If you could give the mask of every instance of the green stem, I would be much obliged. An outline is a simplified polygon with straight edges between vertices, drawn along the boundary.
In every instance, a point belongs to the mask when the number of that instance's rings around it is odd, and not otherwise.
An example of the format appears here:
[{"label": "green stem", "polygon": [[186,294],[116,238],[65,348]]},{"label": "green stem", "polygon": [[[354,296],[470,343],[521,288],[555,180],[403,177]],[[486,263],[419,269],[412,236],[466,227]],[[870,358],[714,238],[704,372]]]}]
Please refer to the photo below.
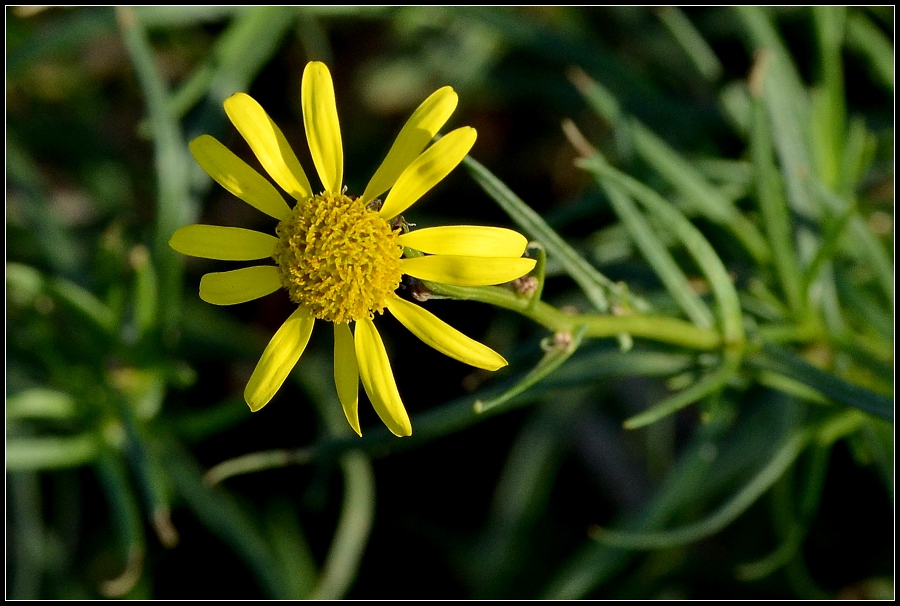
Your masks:
[{"label": "green stem", "polygon": [[426,282],[426,287],[435,294],[461,300],[479,301],[516,312],[555,332],[573,332],[583,327],[585,337],[604,338],[626,333],[634,337],[705,351],[719,349],[723,343],[721,335],[715,330],[702,328],[680,319],[656,315],[614,315],[586,314],[570,315],[542,301],[535,302],[503,287],[462,287]]}]

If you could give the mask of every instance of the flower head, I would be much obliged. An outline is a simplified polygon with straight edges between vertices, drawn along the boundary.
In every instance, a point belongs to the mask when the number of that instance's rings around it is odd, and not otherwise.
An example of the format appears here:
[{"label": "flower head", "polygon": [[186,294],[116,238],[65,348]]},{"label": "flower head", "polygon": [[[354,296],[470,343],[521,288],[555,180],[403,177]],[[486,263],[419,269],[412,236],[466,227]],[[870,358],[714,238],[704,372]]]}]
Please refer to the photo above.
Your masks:
[{"label": "flower head", "polygon": [[[297,308],[271,338],[246,387],[244,397],[253,412],[269,403],[303,353],[317,318],[334,324],[334,375],[337,392],[349,424],[361,435],[358,416],[358,385],[361,381],[379,417],[396,436],[411,435],[411,425],[397,389],[386,351],[372,319],[386,309],[425,343],[451,357],[477,367],[495,371],[507,363],[498,353],[457,331],[427,311],[395,294],[403,275],[454,285],[473,286],[506,283],[530,272],[536,261],[522,257],[527,241],[522,235],[508,229],[472,226],[440,227],[408,231],[400,215],[461,162],[476,141],[476,131],[468,126],[457,129],[428,145],[455,109],[458,98],[450,86],[435,91],[411,116],[361,196],[348,195],[343,185],[343,152],[332,79],[325,64],[311,61],[304,70],[301,88],[302,111],[309,149],[323,189],[316,194],[281,130],[252,98],[240,92],[225,100],[225,111],[272,180],[296,202],[292,209],[272,183],[210,136],[204,134],[190,143],[191,153],[203,169],[229,192],[279,221],[274,236],[247,229],[191,224],[175,231],[169,245],[183,254],[212,259],[240,261],[274,259],[275,263],[204,275],[200,283],[200,298],[212,304],[227,305],[250,301],[284,288]],[[418,252],[404,258],[404,249]]]}]

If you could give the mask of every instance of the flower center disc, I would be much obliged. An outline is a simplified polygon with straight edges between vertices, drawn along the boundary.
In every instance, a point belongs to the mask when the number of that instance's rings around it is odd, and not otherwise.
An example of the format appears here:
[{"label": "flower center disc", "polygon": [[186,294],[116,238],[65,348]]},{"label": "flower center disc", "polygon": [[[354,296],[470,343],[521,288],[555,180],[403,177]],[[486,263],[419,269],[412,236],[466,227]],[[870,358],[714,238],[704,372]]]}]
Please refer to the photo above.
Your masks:
[{"label": "flower center disc", "polygon": [[392,230],[389,224],[374,211],[345,195],[322,194],[298,202],[291,215],[280,222],[275,231],[279,238],[273,256],[278,265],[281,282],[294,303],[309,307],[316,318],[338,323],[354,321],[383,311],[387,297],[398,288],[402,275],[400,264],[402,248],[397,241],[399,230]]}]

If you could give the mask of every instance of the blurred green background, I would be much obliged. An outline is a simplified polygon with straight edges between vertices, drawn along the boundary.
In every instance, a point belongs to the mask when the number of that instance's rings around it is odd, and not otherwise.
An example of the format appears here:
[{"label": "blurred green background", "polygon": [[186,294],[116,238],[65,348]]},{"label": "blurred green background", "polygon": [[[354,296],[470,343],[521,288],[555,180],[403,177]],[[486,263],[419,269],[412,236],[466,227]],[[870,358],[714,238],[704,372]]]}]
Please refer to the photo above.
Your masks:
[{"label": "blurred green background", "polygon": [[[893,7],[762,9],[311,7],[7,8],[7,342],[7,595],[12,599],[445,598],[891,598],[894,594],[893,348],[894,142]],[[251,415],[241,392],[268,339],[292,310],[285,293],[229,308],[209,306],[197,297],[200,276],[230,264],[180,257],[166,246],[176,227],[195,222],[271,230],[271,221],[214,185],[190,157],[186,144],[201,133],[212,134],[249,162],[253,156],[225,116],[221,101],[238,90],[252,94],[278,123],[308,168],[298,94],[302,69],[309,60],[326,61],[335,81],[350,191],[361,191],[410,113],[433,89],[450,84],[460,95],[459,107],[445,130],[468,124],[479,130],[471,158],[408,212],[417,226],[467,223],[516,227],[536,243],[542,302],[536,305],[501,288],[433,291],[466,301],[435,299],[423,304],[444,320],[502,353],[511,365],[494,374],[473,371],[425,346],[392,319],[379,322],[415,432],[409,440],[390,437],[364,400],[360,404],[363,438],[350,437],[333,389],[330,332],[318,330],[290,379],[266,409]]]}]

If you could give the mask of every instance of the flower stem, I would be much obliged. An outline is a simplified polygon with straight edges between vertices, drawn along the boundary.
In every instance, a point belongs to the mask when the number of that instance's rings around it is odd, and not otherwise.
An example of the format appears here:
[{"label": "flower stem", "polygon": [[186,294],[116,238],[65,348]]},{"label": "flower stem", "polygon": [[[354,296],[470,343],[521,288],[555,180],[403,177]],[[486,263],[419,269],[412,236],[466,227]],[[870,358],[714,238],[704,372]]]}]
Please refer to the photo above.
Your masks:
[{"label": "flower stem", "polygon": [[584,337],[615,337],[623,332],[635,337],[686,347],[697,350],[716,350],[724,344],[721,336],[716,330],[701,328],[684,320],[658,315],[629,315],[569,314],[543,301],[535,301],[502,287],[462,287],[428,282],[424,285],[436,295],[462,300],[479,301],[517,312],[555,332],[573,332],[580,328],[584,328]]}]

